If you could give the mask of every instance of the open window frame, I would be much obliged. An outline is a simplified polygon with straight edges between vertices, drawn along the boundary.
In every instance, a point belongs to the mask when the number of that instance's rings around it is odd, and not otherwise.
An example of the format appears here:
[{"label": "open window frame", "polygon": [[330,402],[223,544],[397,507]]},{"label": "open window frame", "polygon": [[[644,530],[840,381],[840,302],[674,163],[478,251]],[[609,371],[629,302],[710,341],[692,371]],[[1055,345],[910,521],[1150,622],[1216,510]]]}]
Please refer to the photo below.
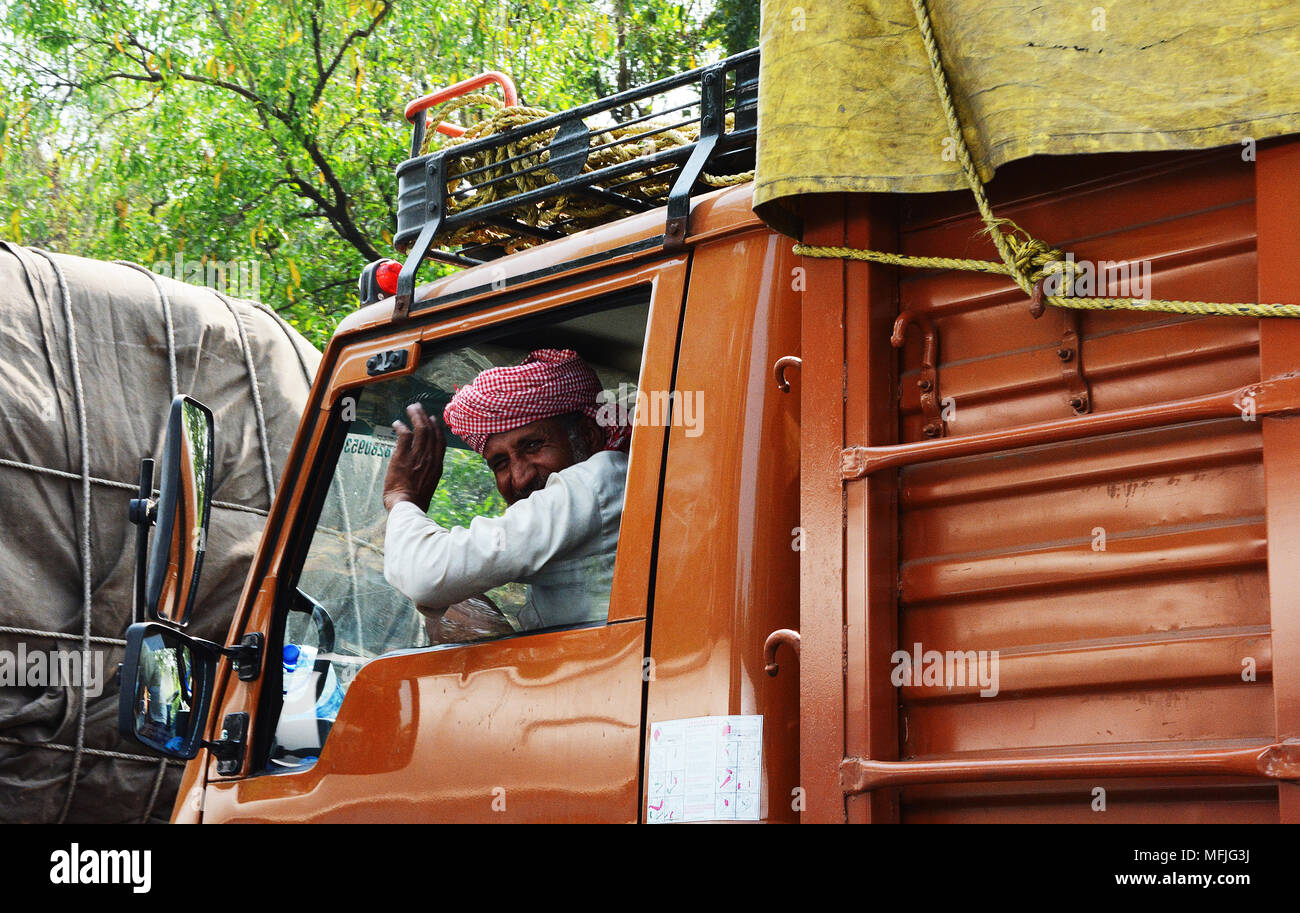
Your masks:
[{"label": "open window frame", "polygon": [[[372,342],[346,348],[340,353],[321,416],[337,419],[350,392],[418,370],[418,366],[434,355],[489,339],[519,339],[542,328],[639,303],[645,310],[644,336],[636,382],[639,390],[671,390],[685,288],[686,258],[675,258],[591,279],[541,295],[534,293],[526,304],[508,299],[524,297],[517,293],[492,306],[479,305],[472,317],[451,321],[443,314],[430,313],[416,343],[399,347],[407,353],[407,365],[379,377],[361,376],[357,369],[381,351],[394,351]],[[644,626],[650,604],[653,545],[658,522],[660,482],[668,429],[657,424],[634,426],[630,451],[626,498],[607,619],[596,628],[635,620]],[[282,564],[292,584],[276,588],[303,608],[296,586],[347,432],[347,422],[326,419],[324,430],[317,428],[317,458],[305,501]],[[281,681],[278,664],[269,663],[259,713],[266,758],[274,741],[267,724],[280,713]],[[278,657],[285,641],[285,627],[291,608],[283,594],[268,639],[272,657]],[[377,658],[380,662],[396,655],[471,648],[485,641],[396,650]],[[558,629],[521,631],[495,640],[518,640]],[[539,333],[535,347],[560,344],[560,340]],[[256,773],[272,772],[255,762]]]}]

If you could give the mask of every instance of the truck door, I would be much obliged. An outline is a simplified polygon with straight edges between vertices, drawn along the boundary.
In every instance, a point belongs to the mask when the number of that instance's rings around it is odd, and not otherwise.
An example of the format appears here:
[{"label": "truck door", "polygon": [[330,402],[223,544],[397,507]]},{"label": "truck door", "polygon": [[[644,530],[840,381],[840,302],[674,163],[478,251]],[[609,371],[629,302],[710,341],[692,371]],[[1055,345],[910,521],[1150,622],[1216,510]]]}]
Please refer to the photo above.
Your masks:
[{"label": "truck door", "polygon": [[[962,272],[925,272],[821,260],[810,263],[804,318],[804,523],[845,528],[830,553],[803,556],[802,759],[810,819],[832,821],[1296,821],[1296,750],[1282,743],[1297,736],[1294,435],[1296,328],[1294,321],[1144,312],[1048,310],[1035,320],[1026,297],[1003,279]],[[1234,152],[1029,160],[1003,168],[992,186],[995,212],[1093,265],[1103,294],[1226,302],[1297,301],[1293,264],[1297,144],[1262,148],[1258,165]],[[894,199],[838,198],[810,215],[805,241],[934,256],[986,256],[968,194]],[[969,673],[973,656],[997,681],[952,681],[955,655]],[[897,316],[918,315],[900,354],[888,342]],[[923,335],[933,330],[938,372],[924,368]],[[809,392],[837,387],[844,370],[844,406]]]},{"label": "truck door", "polygon": [[[301,430],[285,474],[290,479],[259,553],[245,631],[263,631],[272,658],[258,683],[227,679],[214,714],[248,713],[251,738],[243,769],[227,776],[208,758],[202,819],[208,821],[636,821],[638,817],[646,611],[666,428],[637,426],[631,438],[627,490],[607,621],[567,629],[497,633],[491,641],[432,644],[420,614],[383,579],[384,514],[379,494],[390,441],[383,428],[416,398],[438,408],[450,391],[490,365],[516,363],[532,348],[573,347],[591,363],[614,398],[633,396],[637,388],[671,389],[686,270],[685,256],[599,271],[585,278],[519,292],[484,267],[457,275],[458,287],[472,290],[418,307],[399,329],[379,325],[332,342],[314,396],[318,412]],[[451,447],[433,511],[446,526],[503,506],[478,455]],[[300,645],[320,676],[305,701],[295,700],[292,676],[275,675],[275,664],[287,644]],[[198,785],[192,767],[178,803],[178,818],[192,817]],[[520,597],[520,588],[506,586],[490,593],[505,615]]]}]

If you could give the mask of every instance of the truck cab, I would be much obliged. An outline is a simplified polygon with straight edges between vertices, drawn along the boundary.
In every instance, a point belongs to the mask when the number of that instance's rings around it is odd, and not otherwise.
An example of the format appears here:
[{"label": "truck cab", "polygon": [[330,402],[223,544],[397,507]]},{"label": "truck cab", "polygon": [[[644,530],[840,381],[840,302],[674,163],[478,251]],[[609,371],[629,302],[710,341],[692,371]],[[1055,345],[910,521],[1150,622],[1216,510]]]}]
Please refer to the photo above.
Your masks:
[{"label": "truck cab", "polygon": [[[209,715],[213,735],[243,732],[238,751],[201,749],[187,769],[174,813],[177,821],[675,821],[690,817],[788,821],[798,819],[798,667],[772,676],[764,653],[769,634],[798,626],[799,404],[797,370],[779,386],[773,365],[799,353],[799,295],[792,241],[768,229],[751,211],[749,182],[714,190],[687,177],[689,217],[673,244],[666,207],[641,202],[618,218],[479,263],[419,287],[404,306],[399,291],[345,318],[327,348],[231,630],[231,644],[255,632],[265,639],[259,675],[245,679],[220,666]],[[384,579],[382,482],[394,439],[391,423],[416,401],[432,415],[486,367],[512,364],[541,346],[574,349],[597,371],[612,410],[621,410],[632,425],[626,491],[607,618],[598,624],[505,632],[459,642],[434,637],[415,606]],[[665,775],[656,724],[706,719],[732,725],[745,753],[725,799],[709,785],[707,816],[676,774]],[[503,509],[483,459],[452,438],[432,514],[448,526]],[[735,89],[753,54],[678,79],[703,94],[726,84],[729,132],[751,102]],[[309,659],[314,672],[306,689],[280,657]],[[520,593],[509,585],[491,594],[508,616]],[[677,152],[668,177],[678,181],[694,145]],[[722,115],[692,101],[695,120]],[[485,253],[462,244],[456,263]]]},{"label": "truck cab", "polygon": [[[646,724],[656,720],[737,715],[762,715],[769,802],[762,818],[792,819],[798,718],[796,679],[764,672],[763,644],[771,631],[797,626],[798,400],[772,382],[772,363],[798,351],[798,301],[791,288],[792,248],[749,213],[747,188],[738,187],[698,200],[686,251],[671,255],[645,243],[663,231],[662,214],[650,213],[461,272],[426,286],[410,318],[395,326],[390,301],[371,305],[343,322],[326,352],[258,557],[238,632],[263,631],[272,659],[291,641],[311,641],[317,631],[301,595],[323,609],[334,629],[329,671],[347,691],[322,745],[291,734],[272,663],[255,683],[230,680],[216,715],[249,713],[251,737],[246,768],[235,777],[188,771],[182,799],[204,779],[203,820],[637,821],[643,810]],[[515,363],[531,349],[550,344],[579,350],[613,390],[636,391],[651,410],[636,415],[629,455],[627,489],[607,623],[564,630],[530,631],[483,642],[431,645],[414,605],[384,581],[382,479],[392,444],[391,424],[410,402],[447,395],[486,365]],[[476,453],[452,447],[443,486],[461,465],[488,489],[492,478]],[[403,367],[376,372],[376,358]]]}]

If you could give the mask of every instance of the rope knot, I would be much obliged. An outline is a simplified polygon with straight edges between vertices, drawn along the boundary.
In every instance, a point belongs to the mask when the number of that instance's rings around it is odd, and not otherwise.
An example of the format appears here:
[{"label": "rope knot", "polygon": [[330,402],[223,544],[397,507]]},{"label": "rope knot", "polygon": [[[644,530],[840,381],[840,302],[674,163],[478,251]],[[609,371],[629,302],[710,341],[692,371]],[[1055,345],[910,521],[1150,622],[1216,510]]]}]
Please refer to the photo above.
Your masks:
[{"label": "rope knot", "polygon": [[[1029,293],[1032,299],[1031,312],[1034,317],[1040,317],[1044,309],[1044,298],[1071,294],[1078,267],[1072,257],[1068,258],[1064,252],[1034,237],[1010,220],[998,220],[987,230],[999,232],[1011,254],[1010,261],[1007,265],[1018,285]],[[1002,231],[1002,224],[1010,224],[1011,231]]]},{"label": "rope knot", "polygon": [[1073,260],[1067,260],[1062,249],[1051,247],[1045,242],[1031,236],[1018,226],[1014,226],[1014,230],[1003,234],[1013,256],[1010,266],[1018,277],[1024,280],[1022,285],[1033,286],[1050,274],[1072,274],[1074,270]]}]

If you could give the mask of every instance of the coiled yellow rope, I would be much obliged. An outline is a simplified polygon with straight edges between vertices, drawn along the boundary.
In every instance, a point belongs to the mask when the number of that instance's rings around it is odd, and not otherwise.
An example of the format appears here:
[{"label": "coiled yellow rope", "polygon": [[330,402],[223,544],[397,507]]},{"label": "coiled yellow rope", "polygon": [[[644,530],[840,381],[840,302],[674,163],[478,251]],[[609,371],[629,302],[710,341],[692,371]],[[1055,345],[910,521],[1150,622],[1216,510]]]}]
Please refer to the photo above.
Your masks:
[{"label": "coiled yellow rope", "polygon": [[1042,282],[1053,274],[1058,274],[1062,288],[1070,288],[1076,266],[1074,261],[1066,261],[1061,251],[1033,238],[1013,223],[995,217],[970,154],[951,94],[925,0],[911,0],[949,132],[953,139],[958,159],[982,218],[1002,261],[911,256],[864,249],[796,244],[793,253],[809,257],[855,259],[913,268],[966,270],[1007,275],[1036,303],[1044,302],[1058,307],[1101,310],[1126,309],[1189,314],[1263,317],[1300,317],[1300,304],[1228,303],[1179,300],[1083,297],[1044,294]]}]

